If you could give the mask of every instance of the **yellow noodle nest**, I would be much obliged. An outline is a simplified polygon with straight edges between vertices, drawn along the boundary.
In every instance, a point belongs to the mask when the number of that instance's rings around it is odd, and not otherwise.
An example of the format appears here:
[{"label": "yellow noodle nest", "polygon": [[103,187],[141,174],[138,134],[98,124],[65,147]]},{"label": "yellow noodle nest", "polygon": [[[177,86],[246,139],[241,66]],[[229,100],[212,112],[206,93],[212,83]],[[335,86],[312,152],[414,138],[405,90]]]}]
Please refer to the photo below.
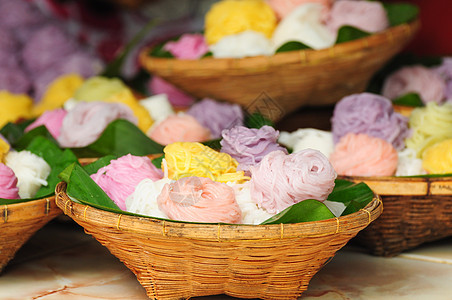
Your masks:
[{"label": "yellow noodle nest", "polygon": [[417,157],[421,158],[424,151],[429,147],[439,142],[452,137],[452,103],[446,103],[440,106],[434,102],[430,102],[424,107],[414,109],[411,114],[409,122],[409,125],[412,130],[412,136],[406,140],[406,144],[407,148],[415,149]]},{"label": "yellow noodle nest", "polygon": [[4,160],[6,155],[9,151],[10,150],[10,146],[6,141],[1,138],[0,139],[0,163],[4,163]]},{"label": "yellow noodle nest", "polygon": [[33,117],[37,117],[46,111],[53,110],[63,106],[64,103],[73,96],[75,91],[81,87],[84,81],[84,80],[80,75],[76,74],[70,74],[61,76],[56,79],[49,85],[40,102],[32,110]]},{"label": "yellow noodle nest", "polygon": [[184,177],[188,177],[192,176],[209,178],[215,181],[222,182],[241,182],[247,179],[243,171],[237,171],[238,162],[229,155],[225,153],[218,152],[200,143],[190,142],[176,142],[165,147],[164,149],[166,164],[162,166],[167,169],[169,178],[176,180]]},{"label": "yellow noodle nest", "polygon": [[428,173],[433,174],[441,174],[452,173],[452,139],[447,139],[432,146],[426,149],[423,154],[423,161],[422,166]]},{"label": "yellow noodle nest", "polygon": [[116,78],[108,78],[100,76],[95,76],[88,79],[84,82],[82,86],[76,90],[73,97],[77,100],[82,101],[102,101],[118,93],[127,88],[127,87],[120,79]]},{"label": "yellow noodle nest", "polygon": [[277,20],[274,12],[270,6],[265,1],[259,0],[223,0],[213,5],[206,15],[205,22],[205,36],[208,44],[215,44],[222,38],[225,36],[239,33],[247,30],[251,30],[262,33],[269,38],[270,38],[277,24]]},{"label": "yellow noodle nest", "polygon": [[106,102],[113,102],[122,103],[128,106],[133,112],[135,116],[138,120],[138,126],[145,134],[154,122],[148,111],[141,105],[140,105],[138,101],[131,91],[131,90],[127,88],[112,96],[104,100]]},{"label": "yellow noodle nest", "polygon": [[33,100],[28,96],[24,94],[14,94],[4,90],[0,91],[0,128],[4,127],[8,122],[15,122],[21,119],[27,119],[31,117],[31,111],[33,104]]}]

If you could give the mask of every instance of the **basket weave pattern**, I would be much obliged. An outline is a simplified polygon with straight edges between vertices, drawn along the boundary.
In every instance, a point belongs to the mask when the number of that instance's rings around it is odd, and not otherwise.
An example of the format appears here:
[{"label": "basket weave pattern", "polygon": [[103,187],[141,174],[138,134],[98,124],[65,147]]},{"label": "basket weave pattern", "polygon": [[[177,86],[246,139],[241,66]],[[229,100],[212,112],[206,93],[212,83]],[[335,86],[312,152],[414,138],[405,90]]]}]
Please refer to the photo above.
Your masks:
[{"label": "basket weave pattern", "polygon": [[281,114],[268,115],[262,108],[261,113],[274,120],[278,119],[302,106],[309,105],[317,106],[334,104],[344,96],[364,91],[371,77],[378,70],[410,41],[419,28],[419,21],[414,21],[410,23],[392,27],[380,33],[356,40],[339,44],[327,49],[317,50],[302,50],[279,53],[271,56],[261,56],[238,59],[225,59],[205,58],[197,60],[180,60],[169,58],[149,57],[149,47],[140,52],[139,62],[148,71],[163,78],[196,97],[201,98],[208,97],[240,104],[246,108],[254,108],[256,99],[264,92],[280,107]]},{"label": "basket weave pattern", "polygon": [[51,197],[32,201],[0,206],[0,229],[1,233],[0,250],[0,272],[5,267],[8,262],[12,259],[17,251],[35,232],[41,228],[48,222],[63,212],[55,205],[54,196]]},{"label": "basket weave pattern", "polygon": [[104,211],[71,201],[65,192],[66,184],[61,182],[56,189],[56,201],[58,206],[117,257],[135,274],[151,299],[176,299],[221,294],[244,298],[281,299],[295,299],[304,291],[313,275],[342,247],[353,237],[381,214],[383,205],[377,196],[366,208],[348,216],[322,221],[293,224],[261,225],[192,224],[116,214]]},{"label": "basket weave pattern", "polygon": [[351,177],[344,177],[344,179],[359,182],[364,181],[377,193],[381,196],[385,209],[381,217],[357,235],[356,241],[367,247],[373,254],[383,256],[393,256],[427,242],[438,240],[452,235],[452,178],[403,178],[385,177],[379,178]]}]

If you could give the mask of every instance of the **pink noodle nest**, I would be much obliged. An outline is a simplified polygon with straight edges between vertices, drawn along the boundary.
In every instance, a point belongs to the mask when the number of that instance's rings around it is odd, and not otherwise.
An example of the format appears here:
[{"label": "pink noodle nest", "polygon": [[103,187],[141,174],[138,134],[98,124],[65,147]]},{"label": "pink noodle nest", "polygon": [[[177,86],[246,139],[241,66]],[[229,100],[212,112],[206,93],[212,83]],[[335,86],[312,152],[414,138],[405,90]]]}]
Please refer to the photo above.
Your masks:
[{"label": "pink noodle nest", "polygon": [[91,177],[105,192],[118,206],[121,210],[126,210],[125,199],[134,192],[136,186],[144,179],[148,178],[154,181],[161,179],[163,175],[162,171],[154,166],[149,158],[128,154],[110,162],[110,164],[99,169],[97,173],[91,175]]},{"label": "pink noodle nest", "polygon": [[151,129],[148,135],[150,138],[163,145],[167,145],[176,142],[203,142],[208,140],[211,138],[211,134],[210,130],[204,127],[193,117],[187,114],[178,114],[169,116],[164,120]]},{"label": "pink noodle nest", "polygon": [[270,213],[278,213],[290,206],[306,199],[315,199],[321,201],[325,201],[334,187],[337,174],[328,160],[321,152],[311,149],[306,149],[299,152],[288,155],[281,151],[275,151],[268,154],[263,159],[258,165],[250,167],[251,175],[251,179],[250,184],[252,199],[259,207],[263,208]]},{"label": "pink noodle nest", "polygon": [[60,130],[62,126],[63,120],[67,114],[67,111],[61,108],[45,112],[32,123],[26,127],[25,132],[27,132],[42,125],[44,125],[53,137],[57,139],[60,134]]},{"label": "pink noodle nest", "polygon": [[380,138],[372,137],[365,134],[358,134],[350,133],[341,138],[334,151],[330,156],[330,160],[336,171],[339,175],[354,176],[390,176],[394,174],[397,168],[398,160],[398,155],[396,149],[388,142]]},{"label": "pink noodle nest", "polygon": [[440,103],[444,100],[446,87],[445,81],[433,70],[420,65],[416,65],[402,68],[390,75],[385,81],[383,86],[382,93],[385,97],[392,99],[402,96],[408,93],[418,93],[423,103],[433,102]]},{"label": "pink noodle nest", "polygon": [[13,170],[4,164],[0,162],[0,198],[7,199],[18,199],[20,198],[19,194],[19,190],[17,186],[18,180],[13,171]]},{"label": "pink noodle nest", "polygon": [[157,76],[153,76],[149,83],[149,90],[154,94],[166,94],[170,102],[173,106],[180,107],[188,107],[194,103],[196,99],[180,89],[163,79]]},{"label": "pink noodle nest", "polygon": [[334,2],[329,15],[326,20],[326,23],[332,32],[336,32],[343,26],[352,26],[367,32],[378,32],[384,30],[389,27],[389,22],[385,8],[380,2],[346,0],[343,0]]},{"label": "pink noodle nest", "polygon": [[209,51],[208,46],[205,41],[204,35],[200,34],[190,34],[188,33],[183,35],[176,41],[171,41],[166,43],[163,48],[170,53],[175,57],[179,59],[198,59],[200,58]]},{"label": "pink noodle nest", "polygon": [[234,190],[229,186],[223,183],[213,181],[209,178],[195,177],[184,177],[171,184],[166,184],[157,199],[159,209],[163,212],[170,218],[174,220],[194,222],[221,223],[240,223],[242,218],[241,211],[236,201]]},{"label": "pink noodle nest", "polygon": [[319,3],[323,5],[328,8],[332,5],[333,0],[267,0],[268,3],[272,8],[276,14],[279,19],[282,19],[292,12],[295,8],[303,4],[310,3]]}]

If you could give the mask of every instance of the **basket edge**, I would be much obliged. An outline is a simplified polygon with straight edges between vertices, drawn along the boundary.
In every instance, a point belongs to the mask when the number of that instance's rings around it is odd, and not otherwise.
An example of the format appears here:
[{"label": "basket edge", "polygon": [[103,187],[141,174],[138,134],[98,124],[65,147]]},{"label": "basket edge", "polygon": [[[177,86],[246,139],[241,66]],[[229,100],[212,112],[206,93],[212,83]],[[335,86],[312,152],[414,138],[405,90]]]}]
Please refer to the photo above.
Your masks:
[{"label": "basket edge", "polygon": [[407,40],[411,39],[420,27],[420,20],[416,19],[408,23],[401,24],[363,38],[334,45],[328,48],[316,50],[312,49],[304,50],[297,50],[279,53],[269,56],[260,56],[240,58],[205,58],[201,60],[179,60],[172,58],[151,57],[148,54],[152,47],[145,47],[140,51],[138,59],[141,65],[146,69],[152,73],[152,70],[163,69],[170,70],[174,68],[174,63],[176,60],[178,65],[185,65],[185,69],[202,69],[207,63],[209,68],[213,68],[220,70],[227,68],[239,69],[253,65],[256,70],[266,71],[270,65],[278,65],[279,61],[283,61],[286,65],[296,63],[304,65],[318,65],[321,60],[331,60],[337,57],[349,54],[357,50],[371,47],[375,44],[399,44],[402,37]]},{"label": "basket edge", "polygon": [[290,224],[252,225],[242,224],[238,225],[222,224],[194,224],[168,221],[152,218],[145,218],[114,213],[101,210],[91,206],[77,203],[72,201],[65,192],[65,183],[61,182],[57,186],[56,204],[62,209],[65,214],[76,220],[83,222],[95,223],[101,226],[107,226],[122,231],[135,232],[141,234],[157,234],[168,237],[183,237],[189,239],[226,241],[245,240],[263,240],[286,239],[308,237],[318,237],[338,234],[355,233],[363,229],[380,216],[383,210],[383,203],[378,195],[363,209],[347,216],[319,221]]},{"label": "basket edge", "polygon": [[[29,201],[11,204],[0,205],[0,217],[3,221],[2,224],[7,223],[23,221],[34,219],[38,217],[48,217],[52,218],[57,216],[63,213],[60,208],[56,204],[55,199],[55,195],[43,198]],[[34,214],[28,216],[24,218],[23,214],[19,214],[13,213],[16,211],[34,211]]]},{"label": "basket edge", "polygon": [[381,196],[452,196],[452,177],[406,177],[384,176],[380,177],[372,176],[367,177],[363,176],[339,176],[339,178],[355,182],[364,182],[371,187],[374,192]]}]

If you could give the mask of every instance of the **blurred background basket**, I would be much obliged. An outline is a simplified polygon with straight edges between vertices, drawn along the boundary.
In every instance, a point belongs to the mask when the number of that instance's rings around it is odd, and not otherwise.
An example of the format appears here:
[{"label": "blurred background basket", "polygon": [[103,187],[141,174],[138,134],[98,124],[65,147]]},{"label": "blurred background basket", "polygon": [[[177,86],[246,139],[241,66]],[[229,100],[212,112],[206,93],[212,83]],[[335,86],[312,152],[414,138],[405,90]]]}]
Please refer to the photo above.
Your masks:
[{"label": "blurred background basket", "polygon": [[357,182],[365,182],[376,193],[380,195],[384,205],[384,211],[381,217],[357,235],[356,241],[370,250],[373,254],[381,256],[394,256],[404,251],[429,242],[452,236],[452,177],[440,177],[436,178],[428,177],[405,178],[387,177],[341,177],[344,179]]},{"label": "blurred background basket", "polygon": [[[162,58],[149,56],[150,48],[146,48],[140,53],[139,60],[143,68],[152,74],[159,76],[198,98],[208,97],[240,104],[251,112],[257,109],[267,117],[275,121],[303,106],[321,106],[334,104],[344,96],[364,91],[373,74],[382,67],[391,58],[402,50],[415,35],[419,27],[419,20],[392,27],[382,32],[349,42],[345,42],[323,50],[304,50],[284,52],[269,56],[261,56],[238,59],[218,59],[210,57],[197,60],[179,60],[172,58]],[[260,104],[262,95],[272,100],[273,107],[268,108],[268,101]]]},{"label": "blurred background basket", "polygon": [[55,205],[55,196],[46,198],[14,204],[4,205],[0,205],[0,215],[2,219],[0,226],[0,272],[14,256],[19,249],[34,233],[40,229],[51,220],[63,212]]},{"label": "blurred background basket", "polygon": [[380,199],[376,196],[364,209],[346,216],[322,221],[291,224],[263,225],[254,225],[198,224],[166,221],[112,213],[74,202],[65,193],[66,183],[59,183],[56,189],[56,199],[57,205],[103,245],[133,271],[151,299],[177,299],[220,294],[243,298],[284,299],[295,299],[306,289],[311,278],[342,247],[353,237],[378,217],[383,209]]}]

